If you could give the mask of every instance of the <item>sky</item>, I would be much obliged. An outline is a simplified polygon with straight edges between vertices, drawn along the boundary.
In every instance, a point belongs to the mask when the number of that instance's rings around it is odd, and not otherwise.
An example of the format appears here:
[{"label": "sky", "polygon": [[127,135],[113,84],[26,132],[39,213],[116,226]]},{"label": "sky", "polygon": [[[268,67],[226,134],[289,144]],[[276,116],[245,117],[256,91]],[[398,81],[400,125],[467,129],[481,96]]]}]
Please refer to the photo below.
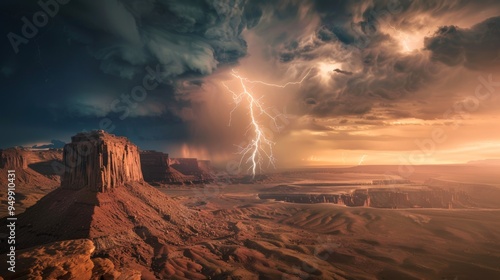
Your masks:
[{"label": "sky", "polygon": [[496,0],[465,1],[397,0],[303,1],[293,0],[62,0],[20,1],[8,0],[1,3],[0,82],[2,98],[0,147],[25,146],[60,147],[78,132],[100,129],[129,138],[142,149],[165,151],[175,157],[198,157],[222,164],[240,162],[244,165],[251,165],[252,145],[261,132],[259,167],[289,167],[311,165],[410,164],[451,164],[500,157],[500,3]]}]

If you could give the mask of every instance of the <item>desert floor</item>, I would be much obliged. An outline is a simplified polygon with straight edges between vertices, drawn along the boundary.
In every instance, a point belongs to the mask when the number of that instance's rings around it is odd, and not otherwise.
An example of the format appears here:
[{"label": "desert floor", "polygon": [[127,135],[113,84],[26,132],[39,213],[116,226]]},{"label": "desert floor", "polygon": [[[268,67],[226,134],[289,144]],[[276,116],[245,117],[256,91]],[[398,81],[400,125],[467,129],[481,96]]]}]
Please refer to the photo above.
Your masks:
[{"label": "desert floor", "polygon": [[[205,244],[207,248],[216,247],[219,255],[225,246],[232,253],[225,256],[229,262],[242,262],[247,271],[256,272],[268,279],[322,279],[337,278],[360,279],[500,279],[500,201],[486,198],[486,204],[464,209],[389,209],[365,207],[350,207],[326,203],[312,204],[301,204],[259,199],[258,194],[263,192],[318,193],[330,193],[349,192],[357,188],[368,188],[363,184],[375,179],[384,179],[395,167],[367,167],[330,170],[312,169],[270,175],[260,184],[215,184],[202,187],[180,186],[164,186],[161,190],[179,202],[191,208],[214,213],[215,217],[233,224],[238,235]],[[463,186],[469,192],[478,191],[476,197],[480,197],[482,188],[490,188],[485,195],[496,199],[498,195],[498,175],[492,170],[450,167],[419,167],[410,179],[417,184],[424,184],[430,179],[438,180],[443,185]],[[342,186],[338,183],[360,183],[360,186]],[[198,246],[193,246],[192,251],[199,251]],[[237,252],[231,251],[233,244]]]}]

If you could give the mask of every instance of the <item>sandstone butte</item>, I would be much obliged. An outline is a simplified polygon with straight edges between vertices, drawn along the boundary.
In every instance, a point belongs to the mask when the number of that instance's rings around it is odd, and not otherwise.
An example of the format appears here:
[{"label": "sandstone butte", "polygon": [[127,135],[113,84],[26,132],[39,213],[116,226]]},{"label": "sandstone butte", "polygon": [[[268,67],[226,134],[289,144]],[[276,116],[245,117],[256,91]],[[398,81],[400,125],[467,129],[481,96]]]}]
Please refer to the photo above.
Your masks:
[{"label": "sandstone butte", "polygon": [[91,133],[80,133],[72,137],[72,142],[65,145],[63,155],[64,163],[66,166],[66,170],[63,176],[61,187],[68,189],[77,189],[88,188],[95,191],[104,192],[122,185],[127,182],[134,181],[143,181],[139,154],[137,146],[128,141],[126,137],[119,137],[105,133],[104,131],[95,131]]},{"label": "sandstone butte", "polygon": [[[134,278],[138,275],[144,279],[168,278],[186,270],[174,266],[198,266],[197,261],[182,255],[172,258],[177,248],[205,240],[219,238],[230,234],[227,222],[213,218],[210,213],[191,210],[171,199],[166,195],[145,182],[142,175],[138,148],[127,139],[100,131],[94,131],[86,133],[78,133],[64,149],[63,160],[66,167],[60,187],[46,195],[34,205],[18,216],[17,243],[19,249],[25,249],[25,255],[34,250],[50,251],[47,246],[66,246],[60,241],[83,239],[90,240],[95,248],[91,255],[94,264],[93,275],[94,279],[99,279],[103,275],[98,268],[104,266],[109,273],[125,271],[124,276]],[[58,269],[59,264],[55,262],[38,260],[39,266],[25,267],[25,271],[19,271],[13,279],[28,277],[47,279],[45,273]],[[66,272],[63,277],[69,277],[73,272]],[[73,254],[68,250],[68,259]],[[0,261],[4,260],[3,250]],[[204,277],[201,273],[195,278]],[[75,268],[88,271],[83,267]],[[110,272],[110,263],[114,272]]]}]

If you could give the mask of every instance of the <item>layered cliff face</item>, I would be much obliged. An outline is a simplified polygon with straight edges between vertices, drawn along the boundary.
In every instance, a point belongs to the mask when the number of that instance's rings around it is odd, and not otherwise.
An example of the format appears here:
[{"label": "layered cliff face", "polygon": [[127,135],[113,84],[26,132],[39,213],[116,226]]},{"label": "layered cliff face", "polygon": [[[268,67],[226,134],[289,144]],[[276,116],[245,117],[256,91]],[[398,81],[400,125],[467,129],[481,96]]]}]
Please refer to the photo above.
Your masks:
[{"label": "layered cliff face", "polygon": [[195,158],[173,158],[172,161],[171,166],[185,175],[190,175],[195,176],[201,173],[198,165],[198,160]]},{"label": "layered cliff face", "polygon": [[61,186],[62,188],[71,189],[77,189],[88,188],[94,191],[101,192],[105,192],[122,185],[127,182],[138,181],[143,181],[138,148],[124,137],[119,137],[100,131],[93,131],[88,133],[80,133],[72,137],[72,142],[64,147],[63,157],[63,161],[66,167]]},{"label": "layered cliff face", "polygon": [[[97,271],[114,274],[111,268],[122,271],[139,271],[144,279],[167,279],[177,272],[169,270],[176,261],[170,254],[176,246],[195,244],[201,241],[219,238],[230,234],[227,223],[221,219],[214,220],[210,213],[190,210],[143,181],[137,147],[129,142],[126,138],[114,136],[101,131],[77,134],[64,149],[64,163],[66,167],[62,187],[57,189],[46,195],[24,213],[18,216],[19,227],[16,236],[17,248],[32,252],[40,249],[32,247],[59,241],[78,239],[90,239],[95,247],[91,258]],[[59,267],[59,262],[47,262],[47,266]],[[188,259],[184,261],[194,266],[196,261]],[[64,270],[61,275],[69,275]],[[34,258],[33,263],[41,260]],[[7,223],[4,218],[0,223]],[[88,266],[85,273],[89,273]]]},{"label": "layered cliff face", "polygon": [[293,193],[283,193],[279,194],[267,193],[262,193],[258,195],[260,199],[274,199],[278,201],[282,201],[296,203],[306,203],[310,204],[319,203],[330,203],[355,207],[361,206],[379,208],[466,208],[474,205],[467,193],[460,191],[437,189],[411,189],[403,191],[395,190],[387,188],[358,189],[349,194],[315,194]]},{"label": "layered cliff face", "polygon": [[25,169],[29,166],[28,165],[25,154],[26,152],[24,149],[20,148],[12,148],[4,150],[0,150],[0,168],[3,169]]},{"label": "layered cliff face", "polygon": [[140,154],[141,168],[144,176],[144,180],[150,183],[184,183],[189,178],[173,168],[169,166],[169,158],[167,154],[161,152],[153,151],[141,151]]},{"label": "layered cliff face", "polygon": [[[53,177],[62,175],[63,168],[62,167],[62,149],[34,150],[25,148],[15,147],[2,150],[0,150],[0,170],[16,170],[16,172],[25,172],[29,170],[32,170],[42,175],[49,177]],[[30,179],[26,177],[27,181]]]},{"label": "layered cliff face", "polygon": [[215,179],[211,171],[211,166],[210,161],[204,160],[199,160],[195,158],[175,158],[170,160],[171,167],[177,170],[181,173],[186,176],[190,176],[190,180],[195,183],[202,182],[207,182],[212,181]]},{"label": "layered cliff face", "polygon": [[156,184],[158,183],[163,184],[204,183],[212,181],[215,179],[212,173],[210,161],[204,160],[198,160],[195,158],[169,158],[168,154],[155,151],[141,151],[140,155],[141,166],[145,182]]},{"label": "layered cliff face", "polygon": [[[60,174],[58,171],[62,169],[56,167],[61,166],[62,150],[53,150],[35,151],[23,148],[10,148],[8,149],[0,150],[0,185],[7,186],[8,182],[7,174],[7,170],[15,170],[16,198],[16,213],[20,214],[27,208],[33,205],[42,197],[55,188],[60,185]],[[0,194],[0,204],[6,204],[7,200],[6,191]],[[0,217],[7,215],[7,207],[0,207]]]}]

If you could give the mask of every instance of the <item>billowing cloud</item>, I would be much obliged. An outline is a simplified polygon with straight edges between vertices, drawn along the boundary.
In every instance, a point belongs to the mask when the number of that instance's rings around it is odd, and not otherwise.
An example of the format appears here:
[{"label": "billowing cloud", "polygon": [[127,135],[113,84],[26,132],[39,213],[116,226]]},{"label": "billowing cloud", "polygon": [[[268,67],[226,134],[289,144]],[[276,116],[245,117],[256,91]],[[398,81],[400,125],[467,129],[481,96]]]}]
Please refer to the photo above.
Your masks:
[{"label": "billowing cloud", "polygon": [[500,69],[500,17],[492,17],[470,28],[462,28],[455,26],[442,26],[433,36],[425,38],[425,43],[426,49],[432,52],[432,59],[443,63],[450,66],[464,65],[465,67],[476,70],[485,70]]},{"label": "billowing cloud", "polygon": [[145,1],[131,0],[75,1],[65,10],[68,24],[73,25],[68,33],[71,38],[88,46],[95,58],[101,61],[101,70],[107,73],[130,79],[142,71],[145,65],[159,63],[163,65],[163,74],[170,78],[187,73],[208,75],[221,63],[233,62],[246,54],[246,44],[240,33],[246,26],[244,14],[244,1],[236,1],[230,5],[224,1]]},{"label": "billowing cloud", "polygon": [[[10,105],[0,112],[0,123],[9,131],[23,126],[23,131],[3,137],[1,146],[29,143],[46,143],[52,139],[68,140],[76,132],[98,128],[103,119],[110,119],[115,133],[127,136],[144,148],[162,149],[175,154],[175,147],[188,147],[205,155],[221,157],[235,153],[235,146],[248,140],[248,112],[241,106],[233,112],[231,127],[227,121],[235,103],[221,82],[237,87],[229,74],[232,69],[247,77],[277,84],[302,80],[300,84],[281,88],[253,85],[252,89],[273,114],[287,115],[286,121],[281,120],[282,131],[273,131],[279,157],[291,161],[289,150],[296,150],[300,159],[324,153],[334,158],[337,149],[357,160],[371,149],[380,153],[412,149],[415,137],[426,137],[426,129],[433,126],[446,126],[458,118],[468,125],[481,118],[495,118],[500,105],[494,94],[487,101],[474,99],[478,85],[496,78],[499,71],[499,24],[500,6],[497,0],[468,1],[464,0],[431,1],[427,0],[169,0],[72,0],[61,8],[35,36],[19,46],[19,52],[16,56],[8,39],[1,41],[0,91],[5,92],[4,103]],[[36,2],[7,0],[0,4],[5,16],[0,33],[22,33],[23,17],[30,19],[40,8]],[[152,72],[162,81],[143,98],[130,99],[133,90],[142,84]],[[449,134],[464,139],[447,142],[446,148],[451,150],[467,139],[479,141],[464,131]],[[482,124],[481,129],[491,126],[494,122]],[[475,109],[464,114],[464,108]],[[475,133],[485,137],[485,131]]]},{"label": "billowing cloud", "polygon": [[[457,70],[444,68],[440,62],[454,66],[464,65],[471,69],[490,69],[500,65],[495,59],[498,55],[498,23],[494,17],[470,28],[440,27],[447,20],[459,21],[466,25],[471,16],[461,16],[467,13],[479,12],[487,7],[491,13],[500,12],[500,6],[491,1],[468,2],[464,1],[313,1],[312,12],[320,16],[320,22],[316,24],[313,33],[301,33],[293,40],[285,40],[277,45],[277,61],[292,68],[298,67],[316,69],[315,76],[306,82],[297,98],[300,114],[308,114],[314,117],[331,117],[347,115],[370,115],[378,103],[392,104],[394,108],[386,111],[385,117],[398,117],[422,113],[423,110],[409,112],[406,105],[428,99],[431,89],[441,83],[451,83],[461,72]],[[425,118],[441,117],[441,109],[431,110],[432,105],[443,106],[444,101],[427,105]],[[449,92],[446,105],[451,106],[462,93]],[[430,32],[438,30],[434,36],[428,38]]]}]

